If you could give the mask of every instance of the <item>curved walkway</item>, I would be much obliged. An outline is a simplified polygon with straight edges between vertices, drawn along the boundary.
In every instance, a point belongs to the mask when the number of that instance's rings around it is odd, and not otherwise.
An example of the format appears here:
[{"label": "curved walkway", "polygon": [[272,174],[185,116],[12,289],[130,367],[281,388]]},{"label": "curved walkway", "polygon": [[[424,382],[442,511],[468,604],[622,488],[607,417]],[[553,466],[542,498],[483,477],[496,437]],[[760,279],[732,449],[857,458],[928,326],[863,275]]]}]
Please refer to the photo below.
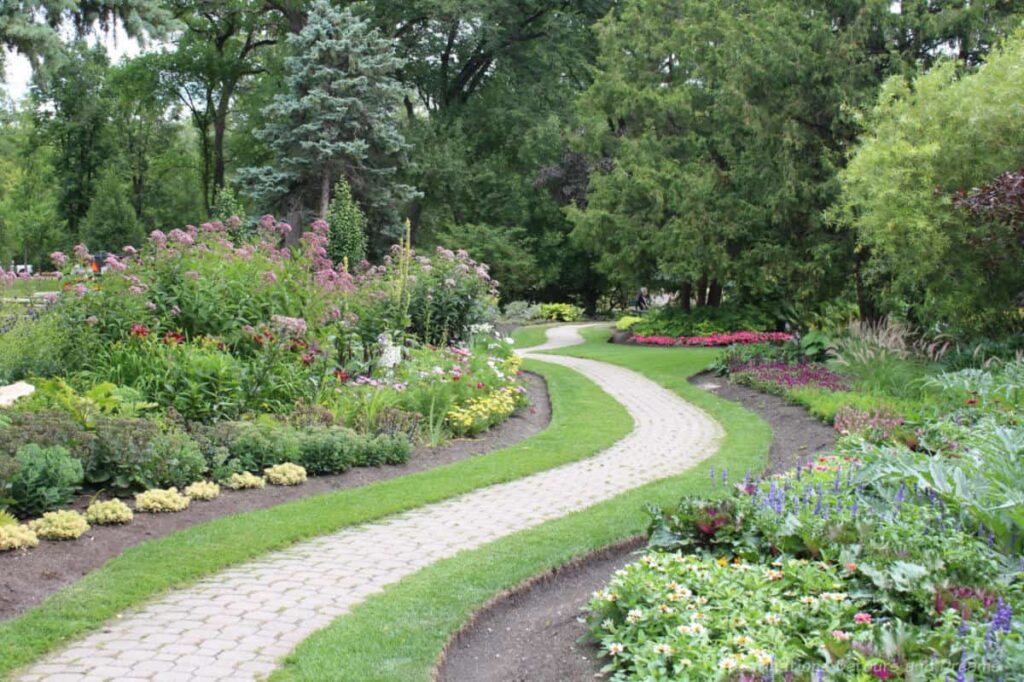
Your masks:
[{"label": "curved walkway", "polygon": [[681,472],[713,453],[724,432],[708,415],[652,381],[630,370],[591,360],[536,353],[581,343],[577,325],[549,329],[547,343],[523,354],[580,371],[626,407],[636,423],[633,432],[612,447],[593,457],[391,517],[387,520],[345,530],[302,543],[220,573],[150,603],[25,670],[18,679],[27,682],[170,680],[252,680],[272,672],[278,659],[291,651],[298,643],[374,593],[432,563],[611,498],[630,489]]}]

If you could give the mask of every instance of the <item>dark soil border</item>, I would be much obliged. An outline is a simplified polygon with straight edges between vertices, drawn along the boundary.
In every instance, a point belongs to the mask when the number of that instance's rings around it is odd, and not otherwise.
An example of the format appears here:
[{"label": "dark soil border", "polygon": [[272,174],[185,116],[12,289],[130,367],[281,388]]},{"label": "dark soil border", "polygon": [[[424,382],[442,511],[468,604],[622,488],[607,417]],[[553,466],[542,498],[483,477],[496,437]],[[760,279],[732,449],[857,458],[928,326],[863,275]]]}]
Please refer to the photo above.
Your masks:
[{"label": "dark soil border", "polygon": [[[511,446],[546,429],[550,422],[551,406],[546,383],[540,375],[525,373],[530,406],[477,438],[456,440],[436,448],[417,447],[405,465],[374,468],[356,468],[340,475],[312,477],[301,486],[268,486],[262,489],[238,491],[223,489],[221,496],[209,502],[194,502],[184,512],[169,514],[137,513],[131,525],[94,527],[78,540],[65,542],[42,541],[39,546],[30,550],[0,553],[0,621],[15,617],[53,593],[101,566],[130,547],[216,518],[268,508],[305,497],[358,487],[435,468]],[[83,511],[91,499],[83,495],[73,506]]]},{"label": "dark soil border", "polygon": [[[606,678],[599,672],[604,663],[595,644],[582,639],[587,633],[587,627],[575,620],[593,591],[603,588],[615,571],[631,561],[636,550],[644,546],[645,538],[635,536],[551,570],[499,595],[477,612],[451,639],[439,657],[433,676],[436,682],[564,682]],[[797,463],[833,446],[837,435],[833,429],[816,419],[801,407],[790,404],[782,398],[731,383],[725,378],[706,372],[690,377],[691,383],[722,398],[739,403],[768,421],[774,433],[765,473],[774,474],[793,468]],[[735,478],[744,472],[732,472]]]}]

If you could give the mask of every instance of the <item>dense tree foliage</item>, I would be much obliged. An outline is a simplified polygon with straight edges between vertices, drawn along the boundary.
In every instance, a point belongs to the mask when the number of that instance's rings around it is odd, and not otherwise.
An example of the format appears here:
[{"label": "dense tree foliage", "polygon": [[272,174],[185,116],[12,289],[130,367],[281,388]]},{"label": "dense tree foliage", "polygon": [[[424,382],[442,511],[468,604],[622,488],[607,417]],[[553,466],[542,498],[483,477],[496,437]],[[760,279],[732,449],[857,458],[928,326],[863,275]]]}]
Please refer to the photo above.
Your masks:
[{"label": "dense tree foliage", "polygon": [[[916,322],[952,329],[993,330],[1021,324],[1017,311],[1024,288],[1024,244],[1021,240],[1019,214],[1012,212],[1012,175],[974,193],[969,190],[993,181],[1004,172],[1018,168],[1024,155],[1024,123],[1020,116],[1020,96],[1024,89],[1024,34],[991,55],[989,61],[975,72],[959,75],[956,64],[947,62],[911,82],[897,76],[885,84],[878,104],[868,119],[866,132],[843,177],[843,200],[836,213],[856,230],[861,244],[872,252],[869,276],[891,312],[907,314]],[[959,210],[953,206],[955,199],[964,206]]]},{"label": "dense tree foliage", "polygon": [[[135,217],[118,234],[96,237],[116,249],[122,236],[242,214],[242,230],[270,211],[298,227],[334,208],[332,253],[356,257],[355,216],[365,216],[366,255],[373,260],[408,219],[416,246],[462,248],[490,264],[507,300],[570,300],[591,310],[632,300],[641,285],[676,295],[681,307],[740,302],[801,324],[858,304],[863,316],[897,315],[965,334],[1012,325],[1020,291],[1010,269],[1017,226],[967,205],[968,196],[1022,165],[1012,136],[990,154],[985,145],[1003,132],[999,108],[1021,90],[1014,77],[982,88],[990,54],[1024,19],[1024,0],[893,2],[889,0],[749,0],[434,0],[334,2],[323,0],[20,0],[0,8],[0,40],[38,65],[31,96],[5,106],[0,134],[0,258],[45,265],[48,251],[79,242],[128,206]],[[163,38],[159,46],[116,64],[83,37],[121,22],[131,36]],[[937,276],[942,262],[959,258],[953,282]]]}]

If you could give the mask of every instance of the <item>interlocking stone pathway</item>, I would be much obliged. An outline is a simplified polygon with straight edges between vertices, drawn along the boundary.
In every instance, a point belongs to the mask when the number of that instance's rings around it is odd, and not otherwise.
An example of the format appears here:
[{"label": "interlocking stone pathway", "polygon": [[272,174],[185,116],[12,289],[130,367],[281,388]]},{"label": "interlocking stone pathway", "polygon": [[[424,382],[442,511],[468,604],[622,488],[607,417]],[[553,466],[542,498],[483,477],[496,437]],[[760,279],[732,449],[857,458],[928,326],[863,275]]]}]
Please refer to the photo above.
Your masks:
[{"label": "interlocking stone pathway", "polygon": [[[632,371],[592,360],[546,355],[537,358],[563,365],[584,374],[626,407],[635,421],[635,429],[624,439],[596,456],[376,522],[307,541],[221,573],[151,602],[22,672],[22,682],[173,680],[254,680],[274,670],[276,661],[313,633],[378,591],[436,561],[601,502],[640,485],[681,472],[715,451],[723,430],[709,416],[659,385]],[[528,355],[581,342],[576,326],[549,329],[547,344],[527,351]]]}]

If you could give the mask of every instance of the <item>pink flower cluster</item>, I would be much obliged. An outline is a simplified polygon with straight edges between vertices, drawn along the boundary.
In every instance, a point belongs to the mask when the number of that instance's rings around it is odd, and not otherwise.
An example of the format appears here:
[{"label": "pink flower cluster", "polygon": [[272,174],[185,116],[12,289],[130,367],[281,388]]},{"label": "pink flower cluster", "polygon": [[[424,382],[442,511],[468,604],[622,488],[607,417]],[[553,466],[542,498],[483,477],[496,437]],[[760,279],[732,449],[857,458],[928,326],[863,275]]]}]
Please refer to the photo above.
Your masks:
[{"label": "pink flower cluster", "polygon": [[767,361],[756,360],[729,368],[730,376],[734,378],[746,377],[756,383],[775,384],[784,388],[793,388],[810,385],[833,391],[845,391],[850,388],[840,375],[819,364],[804,362],[793,364],[780,361]]},{"label": "pink flower cluster", "polygon": [[679,337],[653,336],[635,336],[631,338],[631,342],[640,345],[699,347],[717,347],[738,344],[742,345],[760,343],[784,343],[793,340],[792,334],[781,332],[765,332],[737,331],[739,332],[722,333],[705,336]]}]

